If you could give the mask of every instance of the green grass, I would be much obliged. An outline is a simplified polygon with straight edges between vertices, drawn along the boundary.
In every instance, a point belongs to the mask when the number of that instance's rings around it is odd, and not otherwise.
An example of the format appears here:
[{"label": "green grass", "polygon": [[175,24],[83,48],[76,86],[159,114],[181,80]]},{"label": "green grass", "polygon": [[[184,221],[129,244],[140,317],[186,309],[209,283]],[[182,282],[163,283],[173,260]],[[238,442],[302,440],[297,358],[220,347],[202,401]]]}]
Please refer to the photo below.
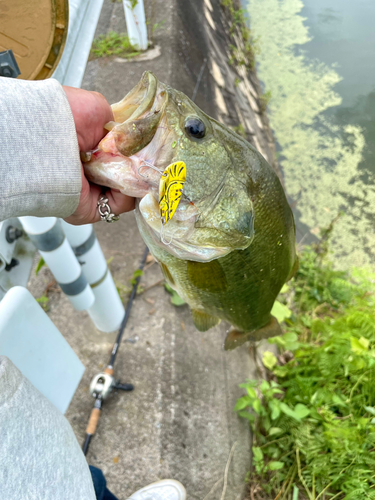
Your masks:
[{"label": "green grass", "polygon": [[101,35],[96,39],[93,42],[91,50],[91,58],[97,58],[110,56],[115,55],[125,58],[131,58],[136,56],[140,54],[141,52],[134,48],[131,44],[127,35],[114,32],[110,32],[105,35]]},{"label": "green grass", "polygon": [[236,403],[235,410],[250,422],[253,432],[253,468],[250,474],[250,486],[257,499],[282,500],[345,500],[375,499],[375,274],[368,271],[354,270],[350,272],[336,271],[328,258],[328,239],[332,225],[323,234],[323,240],[317,245],[305,248],[301,256],[300,269],[280,297],[280,301],[291,312],[285,320],[286,333],[269,341],[278,345],[280,356],[267,351],[262,360],[267,369],[268,380],[258,381],[250,380],[241,385],[247,393]]}]

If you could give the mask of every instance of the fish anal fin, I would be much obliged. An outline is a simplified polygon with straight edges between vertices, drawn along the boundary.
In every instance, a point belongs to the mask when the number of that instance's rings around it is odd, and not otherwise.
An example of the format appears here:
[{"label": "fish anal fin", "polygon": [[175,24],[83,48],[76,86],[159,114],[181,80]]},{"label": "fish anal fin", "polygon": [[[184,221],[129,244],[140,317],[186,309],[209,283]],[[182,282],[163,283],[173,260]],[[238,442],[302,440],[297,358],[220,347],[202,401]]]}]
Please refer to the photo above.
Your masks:
[{"label": "fish anal fin", "polygon": [[250,332],[244,332],[232,327],[227,336],[224,343],[224,350],[232,350],[242,345],[248,341],[257,341],[275,336],[282,335],[283,333],[279,324],[275,317],[271,316],[270,321],[264,326],[257,330],[254,330]]},{"label": "fish anal fin", "polygon": [[211,328],[217,325],[220,321],[220,319],[214,316],[212,316],[204,312],[199,311],[195,310],[191,310],[193,321],[197,329],[198,330],[202,332],[206,331]]}]

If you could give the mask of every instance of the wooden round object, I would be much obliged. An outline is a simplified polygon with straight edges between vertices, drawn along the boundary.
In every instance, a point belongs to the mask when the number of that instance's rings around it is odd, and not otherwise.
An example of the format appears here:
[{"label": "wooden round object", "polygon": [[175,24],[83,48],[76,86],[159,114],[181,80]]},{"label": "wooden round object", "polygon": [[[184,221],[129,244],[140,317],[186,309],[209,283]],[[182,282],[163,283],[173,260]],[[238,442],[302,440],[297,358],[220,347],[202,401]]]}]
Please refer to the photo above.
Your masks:
[{"label": "wooden round object", "polygon": [[61,57],[65,44],[68,28],[68,0],[0,0],[0,51],[12,50],[21,72],[19,79],[36,80],[45,79],[52,75]]}]

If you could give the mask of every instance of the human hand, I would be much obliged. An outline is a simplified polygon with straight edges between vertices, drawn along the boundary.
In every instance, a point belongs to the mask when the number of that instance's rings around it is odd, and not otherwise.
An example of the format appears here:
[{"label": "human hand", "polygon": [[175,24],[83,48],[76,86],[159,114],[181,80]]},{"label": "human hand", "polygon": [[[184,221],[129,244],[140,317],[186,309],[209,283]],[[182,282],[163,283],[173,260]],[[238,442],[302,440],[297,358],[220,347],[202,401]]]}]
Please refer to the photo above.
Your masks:
[{"label": "human hand", "polygon": [[[108,122],[113,120],[113,116],[111,108],[104,96],[99,93],[71,87],[62,86],[68,99],[74,119],[80,151],[85,152],[94,149],[107,132],[103,127]],[[81,194],[79,204],[75,212],[64,220],[75,225],[87,224],[97,222],[100,218],[97,207],[98,200],[102,193],[102,188],[96,185],[89,183],[84,173],[83,166],[81,166],[82,184]],[[125,195],[114,189],[108,189],[105,194],[108,199],[108,203],[111,209],[112,213],[118,214],[132,210],[134,207],[134,199]]]}]

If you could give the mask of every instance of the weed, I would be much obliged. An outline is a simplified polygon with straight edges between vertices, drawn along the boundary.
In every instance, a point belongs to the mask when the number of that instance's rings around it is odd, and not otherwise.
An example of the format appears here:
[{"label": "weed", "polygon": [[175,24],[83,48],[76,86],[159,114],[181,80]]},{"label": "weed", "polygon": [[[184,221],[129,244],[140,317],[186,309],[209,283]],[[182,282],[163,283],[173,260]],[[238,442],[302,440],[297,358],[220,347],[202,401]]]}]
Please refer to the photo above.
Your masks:
[{"label": "weed", "polygon": [[177,292],[166,283],[164,283],[164,286],[168,293],[169,293],[172,295],[171,299],[171,303],[176,306],[181,306],[185,304],[185,302],[177,293]]},{"label": "weed", "polygon": [[40,258],[36,267],[35,271],[35,275],[37,275],[43,266],[47,265],[46,264],[43,258],[44,257],[40,257]]},{"label": "weed", "polygon": [[129,5],[132,11],[133,9],[134,11],[134,9],[137,5],[138,4],[138,0],[127,0],[127,2]]},{"label": "weed", "polygon": [[289,318],[284,318],[287,326],[285,335],[268,340],[278,346],[280,353],[278,357],[270,352],[264,353],[263,364],[268,369],[269,379],[261,381],[250,380],[241,385],[247,394],[238,400],[234,410],[249,421],[253,431],[253,468],[250,478],[252,488],[260,488],[264,498],[283,500],[291,498],[354,500],[363,498],[374,499],[375,437],[375,274],[358,270],[348,272],[336,271],[327,257],[329,236],[334,222],[323,232],[320,244],[305,248],[301,256],[299,269],[294,279],[284,289],[279,301],[289,310]]},{"label": "weed", "polygon": [[267,107],[272,97],[272,94],[270,90],[268,90],[259,97],[260,103],[260,111],[262,114],[266,112]]},{"label": "weed", "polygon": [[256,41],[253,37],[250,29],[248,28],[246,18],[246,11],[238,7],[233,0],[222,0],[221,3],[222,7],[227,10],[231,19],[231,25],[228,33],[233,37],[236,33],[242,38],[243,46],[241,49],[235,45],[230,45],[230,50],[231,54],[228,62],[232,65],[238,65],[245,66],[250,69],[253,69],[255,65],[255,56],[258,51]]},{"label": "weed", "polygon": [[36,300],[46,313],[49,309],[49,298],[45,295],[43,295],[36,299]]},{"label": "weed", "polygon": [[232,130],[238,134],[239,135],[246,139],[246,131],[242,124],[240,123],[238,126],[232,127]]},{"label": "weed", "polygon": [[136,50],[131,44],[127,35],[125,34],[120,34],[113,31],[105,35],[101,35],[93,41],[91,52],[91,58],[97,58],[114,55],[125,58],[131,58],[136,56],[140,54],[140,51]]}]

